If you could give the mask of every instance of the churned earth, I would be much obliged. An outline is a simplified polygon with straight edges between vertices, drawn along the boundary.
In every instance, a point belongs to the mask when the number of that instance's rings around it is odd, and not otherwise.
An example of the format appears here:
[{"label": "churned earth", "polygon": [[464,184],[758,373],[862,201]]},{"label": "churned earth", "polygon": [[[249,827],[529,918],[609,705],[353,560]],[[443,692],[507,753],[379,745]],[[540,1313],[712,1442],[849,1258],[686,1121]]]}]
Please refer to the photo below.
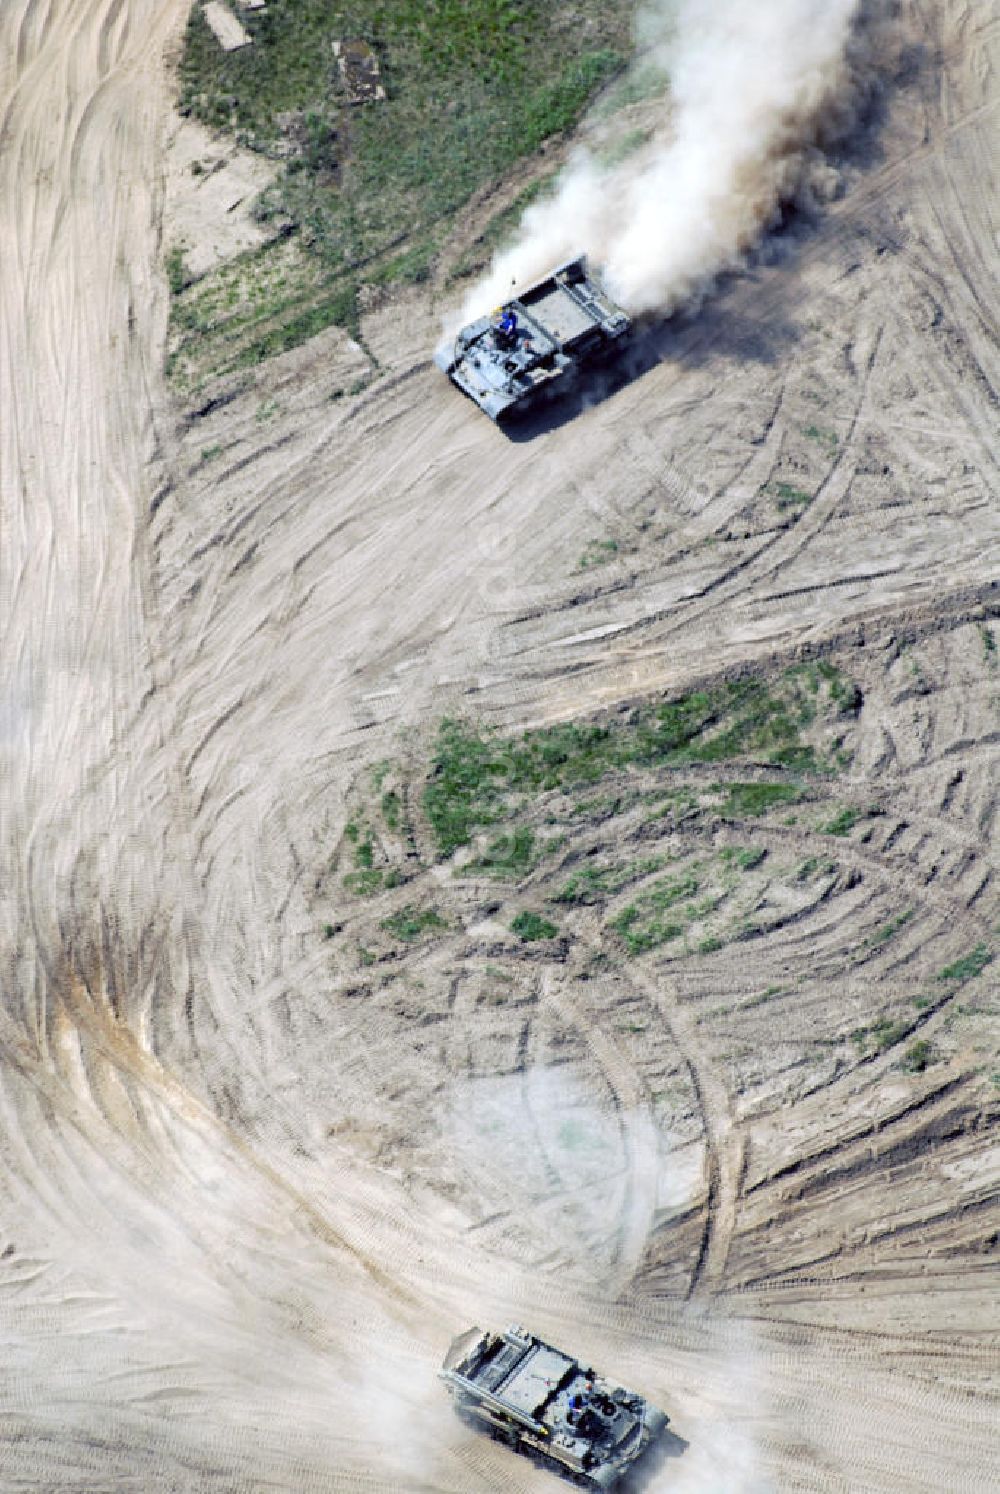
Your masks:
[{"label": "churned earth", "polygon": [[[5,874],[0,892],[0,1323],[3,1345],[0,1487],[13,1490],[543,1490],[553,1477],[461,1428],[434,1377],[453,1332],[518,1319],[644,1392],[668,1411],[676,1436],[632,1483],[647,1490],[984,1490],[997,1487],[998,1024],[1000,671],[996,159],[999,14],[992,2],[903,0],[905,48],[883,105],[841,164],[842,195],[813,222],[796,221],[699,311],[649,331],[631,377],[508,438],[459,397],[429,361],[447,302],[434,286],[370,310],[359,347],[337,332],[182,400],[166,386],[166,244],[202,233],[204,263],[251,240],[165,201],[177,151],[170,68],[187,0],[9,0],[0,13],[0,733]],[[244,167],[229,156],[219,207],[235,205]]]}]

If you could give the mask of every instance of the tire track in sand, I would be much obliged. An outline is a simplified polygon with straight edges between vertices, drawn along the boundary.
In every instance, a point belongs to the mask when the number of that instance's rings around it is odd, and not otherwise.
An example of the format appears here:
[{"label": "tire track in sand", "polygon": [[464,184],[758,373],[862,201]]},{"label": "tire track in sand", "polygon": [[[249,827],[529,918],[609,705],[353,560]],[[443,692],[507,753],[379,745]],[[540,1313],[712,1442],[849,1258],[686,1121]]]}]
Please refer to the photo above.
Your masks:
[{"label": "tire track in sand", "polygon": [[683,1004],[671,979],[661,971],[654,974],[636,962],[629,974],[662,1017],[686,1063],[701,1110],[705,1134],[708,1195],[704,1231],[699,1252],[691,1274],[688,1296],[716,1294],[722,1287],[730,1245],[735,1229],[746,1143],[736,1123],[727,1091],[697,1034],[695,1022]]}]

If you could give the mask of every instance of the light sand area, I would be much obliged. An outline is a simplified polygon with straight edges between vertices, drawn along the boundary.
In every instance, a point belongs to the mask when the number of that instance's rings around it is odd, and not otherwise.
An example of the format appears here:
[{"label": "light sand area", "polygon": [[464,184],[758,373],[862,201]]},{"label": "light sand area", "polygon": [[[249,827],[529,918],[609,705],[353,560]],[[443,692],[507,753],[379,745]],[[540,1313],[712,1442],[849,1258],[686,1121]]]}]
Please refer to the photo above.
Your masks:
[{"label": "light sand area", "polygon": [[[182,219],[163,219],[172,105],[167,67],[188,10],[181,0],[9,0],[0,10],[0,823],[0,1315],[5,1373],[0,1479],[3,1490],[547,1490],[553,1478],[457,1424],[434,1377],[452,1332],[518,1318],[662,1403],[688,1448],[635,1483],[651,1491],[981,1491],[997,1488],[997,964],[959,986],[940,971],[998,935],[998,259],[995,163],[1000,16],[993,2],[902,0],[910,62],[847,164],[843,197],[693,316],[658,330],[645,369],[606,398],[509,441],[455,393],[429,362],[443,308],[415,295],[371,313],[363,329],[382,371],[364,392],[331,400],[336,333],[260,369],[248,386],[178,410],[161,377],[168,305],[161,260]],[[436,722],[448,711],[505,726],[574,718],[757,665],[778,670],[810,650],[858,681],[863,700],[844,733],[850,766],[792,817],[767,816],[749,838],[720,819],[643,821],[654,777],[634,775],[635,798],[568,831],[562,854],[711,856],[759,844],[754,938],[606,963],[608,919],[591,905],[559,914],[566,946],[523,946],[509,935],[512,888],[435,862],[418,792]],[[411,814],[405,885],[366,900],[344,891],[349,818],[368,811],[373,765],[386,760]],[[920,1073],[850,1036],[894,1003],[919,1016],[936,1061]],[[409,904],[441,908],[441,933],[395,948],[383,921]],[[531,876],[539,907],[566,878],[556,853]],[[844,838],[823,829],[846,801],[860,820]],[[607,565],[577,568],[593,540],[616,542]],[[552,797],[538,802],[537,827],[566,810]]]},{"label": "light sand area", "polygon": [[169,226],[172,248],[180,249],[185,274],[195,279],[233,256],[260,245],[272,236],[252,216],[253,201],[275,177],[273,164],[212,133],[193,118],[175,118],[166,139],[163,157],[166,169],[166,193],[164,220]]}]

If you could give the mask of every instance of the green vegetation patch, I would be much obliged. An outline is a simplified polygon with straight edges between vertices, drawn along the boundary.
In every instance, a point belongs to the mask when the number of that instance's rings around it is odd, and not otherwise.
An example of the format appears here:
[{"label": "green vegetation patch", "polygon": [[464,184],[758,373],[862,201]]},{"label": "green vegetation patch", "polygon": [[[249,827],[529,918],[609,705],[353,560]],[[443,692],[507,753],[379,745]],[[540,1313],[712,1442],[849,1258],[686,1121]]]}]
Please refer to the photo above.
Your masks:
[{"label": "green vegetation patch", "polygon": [[584,866],[573,874],[558,892],[553,895],[552,901],[568,904],[590,904],[598,902],[619,891],[631,882],[636,881],[661,869],[666,858],[658,856],[634,861],[621,865]]},{"label": "green vegetation patch", "polygon": [[796,802],[802,798],[804,792],[803,785],[795,783],[748,782],[731,782],[720,786],[727,796],[720,807],[720,814],[726,819],[736,819],[761,816],[777,805]]},{"label": "green vegetation patch", "polygon": [[[223,53],[205,20],[201,5],[192,6],[180,66],[181,109],[281,162],[278,179],[261,201],[260,214],[289,224],[321,269],[325,284],[324,316],[354,316],[357,282],[413,281],[423,278],[453,219],[472,196],[550,138],[574,126],[597,91],[626,65],[630,49],[631,0],[579,0],[572,8],[555,5],[549,0],[295,0],[270,0],[266,8],[240,13],[254,45]],[[352,106],[333,49],[334,41],[367,41],[378,58],[386,99]],[[305,305],[288,317],[283,336],[285,347],[312,334],[319,312]],[[260,352],[277,350],[278,334]],[[350,291],[338,301],[338,285]]]},{"label": "green vegetation patch", "polygon": [[[830,770],[802,733],[816,722],[835,728],[838,717],[855,712],[860,699],[854,686],[829,665],[825,674],[811,666],[788,671],[770,687],[762,678],[750,677],[682,696],[604,723],[566,724],[504,737],[449,718],[441,724],[422,802],[441,856],[449,855],[482,828],[514,814],[527,795],[597,783],[609,772],[628,767],[682,766],[744,758],[801,771]],[[801,784],[726,784],[728,795],[723,814],[760,814],[773,803],[796,800],[804,793]]]},{"label": "green vegetation patch", "polygon": [[388,864],[384,848],[380,843],[376,832],[363,813],[345,823],[344,832],[346,848],[354,869],[343,876],[343,888],[354,896],[369,897],[385,889],[392,889],[402,884],[405,878],[399,866]]},{"label": "green vegetation patch", "polygon": [[397,831],[400,826],[402,811],[402,803],[399,793],[394,790],[390,790],[382,795],[380,806],[385,823],[390,830]]},{"label": "green vegetation patch", "polygon": [[992,961],[994,957],[992,950],[984,943],[980,943],[970,952],[942,969],[937,976],[938,981],[945,982],[965,983],[977,977]]},{"label": "green vegetation patch", "polygon": [[720,853],[720,858],[726,865],[734,865],[743,871],[753,870],[761,864],[767,855],[766,849],[761,847],[750,847],[742,848],[726,847]]},{"label": "green vegetation patch", "polygon": [[798,866],[793,874],[793,881],[801,883],[815,878],[833,875],[837,869],[837,863],[829,858],[808,857]]},{"label": "green vegetation patch", "polygon": [[343,878],[346,890],[357,896],[370,896],[381,890],[384,884],[384,875],[381,869],[367,868],[348,874]]},{"label": "green vegetation patch", "polygon": [[189,283],[190,277],[187,270],[183,245],[175,244],[168,249],[165,258],[165,269],[171,294],[175,296],[180,294]]},{"label": "green vegetation patch", "polygon": [[888,1017],[882,1017],[870,1028],[858,1028],[852,1034],[852,1038],[858,1048],[864,1053],[872,1053],[883,1054],[907,1037],[913,1028],[914,1023],[905,1019],[894,1020]]},{"label": "green vegetation patch", "polygon": [[778,510],[782,512],[807,506],[813,501],[814,495],[783,481],[768,484],[767,490],[775,500]]},{"label": "green vegetation patch", "polygon": [[904,1058],[903,1066],[908,1072],[915,1073],[923,1072],[931,1062],[933,1057],[933,1051],[931,1043],[925,1039],[918,1039],[909,1047]]},{"label": "green vegetation patch", "polygon": [[525,875],[535,863],[535,836],[530,827],[519,826],[510,833],[502,834],[492,841],[484,853],[469,865],[468,870],[506,878],[515,878]]},{"label": "green vegetation patch", "polygon": [[589,542],[579,559],[577,569],[586,570],[601,566],[614,559],[620,549],[617,541],[613,539],[597,539]]},{"label": "green vegetation patch", "polygon": [[634,128],[618,135],[595,153],[599,162],[605,170],[612,170],[645,146],[651,140],[653,132],[646,128]]},{"label": "green vegetation patch", "polygon": [[505,738],[492,733],[481,734],[462,723],[446,719],[439,729],[432,776],[424,791],[424,808],[442,856],[467,843],[475,830],[508,815],[511,795],[558,787],[564,783],[594,782],[601,777],[614,762],[614,745],[610,728],[598,726],[562,726],[526,733],[521,738]]},{"label": "green vegetation patch", "polygon": [[913,909],[907,909],[878,928],[867,938],[866,945],[871,948],[876,948],[885,944],[910,922],[913,916]]},{"label": "green vegetation patch", "polygon": [[[355,846],[354,855],[355,865],[363,869],[372,869],[374,862],[374,843],[370,837],[363,840],[358,840]],[[352,825],[351,829],[355,830],[358,828]],[[356,840],[356,835],[351,838]]]},{"label": "green vegetation patch", "polygon": [[804,433],[806,437],[834,450],[839,444],[839,438],[836,433],[816,426],[814,423],[804,428]]},{"label": "green vegetation patch", "polygon": [[822,827],[825,834],[837,837],[846,837],[854,827],[861,816],[861,812],[854,807],[844,807],[828,822]]},{"label": "green vegetation patch", "polygon": [[558,932],[557,927],[538,913],[529,911],[524,911],[516,916],[511,923],[511,930],[525,942],[532,942],[554,938]]},{"label": "green vegetation patch", "polygon": [[206,375],[230,373],[254,365],[266,357],[287,350],[331,325],[343,325],[356,332],[358,324],[357,284],[353,279],[332,283],[317,260],[304,250],[300,237],[276,240],[229,260],[193,283],[183,278],[173,286],[170,319],[170,349],[166,371],[179,387],[197,386]]},{"label": "green vegetation patch", "polygon": [[427,932],[442,929],[447,925],[435,909],[431,908],[420,909],[408,904],[396,913],[382,920],[380,927],[395,937],[405,942],[413,942]]},{"label": "green vegetation patch", "polygon": [[686,920],[679,921],[670,911],[695,897],[701,884],[695,867],[675,878],[663,878],[618,914],[611,926],[623,941],[630,955],[640,955],[676,938],[684,932]]}]

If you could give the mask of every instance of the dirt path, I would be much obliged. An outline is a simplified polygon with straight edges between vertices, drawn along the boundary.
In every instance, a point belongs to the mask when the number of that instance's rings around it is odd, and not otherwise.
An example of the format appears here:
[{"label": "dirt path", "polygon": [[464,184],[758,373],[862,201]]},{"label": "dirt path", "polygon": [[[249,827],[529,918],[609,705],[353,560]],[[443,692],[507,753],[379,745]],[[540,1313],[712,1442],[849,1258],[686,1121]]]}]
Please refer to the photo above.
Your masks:
[{"label": "dirt path", "polygon": [[708,1193],[702,1242],[694,1264],[689,1290],[690,1294],[718,1291],[724,1281],[729,1249],[736,1225],[737,1205],[744,1163],[745,1140],[733,1123],[731,1102],[721,1079],[697,1035],[695,1023],[681,1003],[675,986],[669,978],[652,978],[637,969],[632,975],[659,1011],[689,1069],[703,1119],[707,1149]]},{"label": "dirt path", "polygon": [[[845,191],[820,224],[790,229],[782,255],[726,285],[700,315],[659,330],[645,372],[591,407],[509,442],[455,395],[428,363],[439,312],[414,299],[371,317],[364,331],[383,372],[363,394],[331,400],[328,337],[197,410],[174,411],[163,388],[162,145],[170,114],[164,61],[188,10],[184,0],[8,0],[0,15],[0,699],[6,877],[0,892],[1,1313],[11,1390],[0,1459],[9,1488],[542,1490],[550,1479],[454,1425],[432,1376],[445,1343],[466,1321],[526,1320],[660,1399],[691,1448],[649,1481],[673,1490],[992,1488],[995,1417],[995,964],[963,985],[940,974],[994,938],[998,922],[995,594],[1000,570],[995,139],[1000,18],[994,5],[905,3],[913,62],[845,169]],[[597,915],[565,916],[574,951],[564,959],[511,944],[509,889],[431,865],[379,901],[350,900],[330,870],[377,761],[417,761],[446,710],[505,725],[560,718],[808,650],[836,657],[864,689],[849,767],[809,818],[699,831],[707,848],[761,844],[773,917],[754,942],[605,966]],[[923,1073],[869,1036],[873,998],[904,1010],[943,1056]],[[449,915],[438,939],[385,954],[385,918],[434,898]],[[665,857],[684,850],[686,829],[643,826],[641,804],[620,819],[630,846],[662,833]],[[568,831],[567,854],[609,854],[610,830]],[[843,841],[823,827],[842,801],[862,817]],[[524,891],[541,905],[557,884],[543,865]],[[608,563],[580,566],[594,540]]]}]

